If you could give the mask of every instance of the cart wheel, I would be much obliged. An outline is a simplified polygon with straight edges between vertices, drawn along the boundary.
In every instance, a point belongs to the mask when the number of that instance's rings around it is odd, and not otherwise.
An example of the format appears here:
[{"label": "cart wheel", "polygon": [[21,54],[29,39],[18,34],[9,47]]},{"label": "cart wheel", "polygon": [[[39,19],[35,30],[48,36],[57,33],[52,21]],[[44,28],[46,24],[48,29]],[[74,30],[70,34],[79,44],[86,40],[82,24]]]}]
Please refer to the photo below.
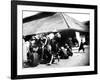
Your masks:
[{"label": "cart wheel", "polygon": [[39,57],[38,53],[32,53],[31,58],[31,66],[34,67],[38,65],[40,61],[39,62]]}]

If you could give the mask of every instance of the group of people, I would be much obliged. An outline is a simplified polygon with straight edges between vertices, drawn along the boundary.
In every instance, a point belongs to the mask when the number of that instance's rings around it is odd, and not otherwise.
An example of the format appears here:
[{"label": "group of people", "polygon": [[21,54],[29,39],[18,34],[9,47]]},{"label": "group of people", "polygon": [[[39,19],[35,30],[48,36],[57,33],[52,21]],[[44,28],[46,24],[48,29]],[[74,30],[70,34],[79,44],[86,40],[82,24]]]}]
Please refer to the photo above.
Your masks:
[{"label": "group of people", "polygon": [[27,51],[28,52],[33,53],[31,52],[35,51],[39,54],[40,60],[41,62],[45,61],[43,62],[47,62],[48,66],[49,65],[55,62],[55,60],[58,60],[59,63],[61,57],[64,58],[64,57],[68,57],[69,55],[67,53],[71,54],[69,53],[73,54],[72,51],[71,47],[66,43],[64,43],[66,44],[62,46],[61,39],[61,34],[58,32],[54,33],[42,34],[44,33],[40,34],[38,34],[34,36],[33,36],[27,41],[29,44]]},{"label": "group of people", "polygon": [[[54,60],[58,60],[59,63],[61,57],[62,58],[70,58],[68,57],[73,55],[72,48],[72,42],[70,38],[67,44],[66,41],[62,46],[61,40],[62,42],[61,37],[62,37],[60,33],[58,32],[55,33],[51,33],[45,34],[45,33],[34,35],[36,36],[33,36],[27,41],[29,45],[28,44],[27,53],[29,52],[32,53],[33,52],[37,52],[39,54],[39,58],[41,62],[45,62],[49,65],[50,65],[56,61]],[[81,40],[81,44],[79,48],[79,52],[82,48],[84,52],[84,48]],[[28,58],[28,55],[27,56]]]}]

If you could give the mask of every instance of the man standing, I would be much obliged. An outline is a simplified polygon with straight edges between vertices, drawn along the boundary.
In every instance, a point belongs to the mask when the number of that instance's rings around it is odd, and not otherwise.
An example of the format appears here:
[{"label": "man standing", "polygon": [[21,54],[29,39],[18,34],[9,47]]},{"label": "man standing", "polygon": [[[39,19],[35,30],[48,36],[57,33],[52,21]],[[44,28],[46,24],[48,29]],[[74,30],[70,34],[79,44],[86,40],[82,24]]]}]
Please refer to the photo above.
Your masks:
[{"label": "man standing", "polygon": [[83,53],[85,49],[84,46],[83,40],[82,39],[79,47],[79,50],[77,51],[83,50]]}]

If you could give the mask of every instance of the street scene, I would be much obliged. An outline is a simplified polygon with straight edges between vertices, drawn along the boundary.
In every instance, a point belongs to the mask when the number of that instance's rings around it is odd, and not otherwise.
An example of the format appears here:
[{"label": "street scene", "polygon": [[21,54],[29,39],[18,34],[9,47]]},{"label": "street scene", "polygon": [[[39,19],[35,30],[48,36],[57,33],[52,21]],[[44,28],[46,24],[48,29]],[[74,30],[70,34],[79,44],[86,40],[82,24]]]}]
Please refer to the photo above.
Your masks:
[{"label": "street scene", "polygon": [[81,52],[77,52],[77,50],[73,50],[74,54],[71,58],[70,56],[69,59],[61,59],[58,64],[57,60],[54,64],[51,65],[53,66],[49,66],[47,65],[41,64],[38,66],[36,67],[39,68],[46,68],[46,67],[50,68],[63,67],[70,67],[75,66],[73,67],[77,66],[75,67],[80,66],[89,66],[89,54],[87,50],[88,50],[88,47],[84,48],[86,49],[86,52],[85,53]]},{"label": "street scene", "polygon": [[[90,45],[89,38],[89,15],[87,14],[81,14],[81,16],[79,16],[80,15],[75,13],[55,12],[32,12],[35,14],[27,17],[24,17],[23,17],[23,36],[22,34],[23,41],[23,45],[22,43],[23,49],[22,57],[23,68],[50,68],[67,67],[84,66],[89,66],[90,62],[89,57],[90,57],[89,50]],[[85,22],[84,20],[82,21],[76,18],[73,16],[77,16],[81,17],[82,15],[85,19]],[[24,13],[26,12],[23,12],[23,15],[25,16]]]},{"label": "street scene", "polygon": [[[51,65],[50,66],[45,64],[40,64],[36,67],[34,68],[54,68],[58,67],[56,68],[63,67],[70,67],[75,66],[73,67],[77,66],[75,67],[80,66],[89,66],[89,54],[88,47],[89,49],[88,45],[86,48],[85,46],[85,52],[80,51],[79,53],[77,48],[75,49],[73,49],[72,53],[73,51],[73,56],[68,58],[69,59],[60,59],[59,63],[56,59],[55,63],[54,63]],[[26,65],[24,66],[27,68],[30,66]]]}]

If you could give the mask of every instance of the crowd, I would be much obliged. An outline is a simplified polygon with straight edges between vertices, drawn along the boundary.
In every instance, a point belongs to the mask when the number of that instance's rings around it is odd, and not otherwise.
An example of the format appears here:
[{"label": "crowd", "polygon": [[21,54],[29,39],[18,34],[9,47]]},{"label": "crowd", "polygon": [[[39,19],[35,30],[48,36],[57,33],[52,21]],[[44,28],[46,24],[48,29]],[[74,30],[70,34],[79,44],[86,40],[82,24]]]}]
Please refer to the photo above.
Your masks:
[{"label": "crowd", "polygon": [[[27,62],[30,61],[30,55],[33,53],[38,53],[38,58],[36,55],[35,58],[37,57],[38,61],[38,62],[43,63],[43,62],[48,64],[49,65],[55,62],[55,60],[59,60],[57,61],[59,62],[61,58],[70,58],[68,57],[73,55],[72,48],[73,45],[72,38],[69,38],[67,42],[65,40],[63,44],[62,45],[62,41],[63,41],[61,37],[62,37],[60,33],[58,32],[54,32],[56,33],[50,32],[52,33],[44,33],[38,34],[31,36],[32,37],[28,40],[24,42],[27,43],[27,50],[26,48],[27,52],[26,50],[27,56],[26,54],[27,58]],[[78,45],[77,39],[76,42],[74,38],[75,43],[74,41],[75,46],[76,45]]]}]

